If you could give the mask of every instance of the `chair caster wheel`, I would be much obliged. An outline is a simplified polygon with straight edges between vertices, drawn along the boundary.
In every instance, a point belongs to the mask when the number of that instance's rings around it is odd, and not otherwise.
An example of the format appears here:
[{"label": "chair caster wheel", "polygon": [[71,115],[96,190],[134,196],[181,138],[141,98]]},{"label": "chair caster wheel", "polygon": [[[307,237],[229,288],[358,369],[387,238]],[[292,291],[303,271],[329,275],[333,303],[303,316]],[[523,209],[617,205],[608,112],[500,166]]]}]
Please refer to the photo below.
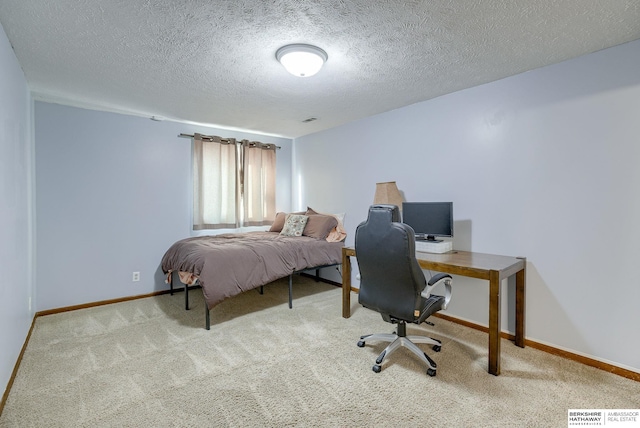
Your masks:
[{"label": "chair caster wheel", "polygon": [[[376,365],[373,366],[372,369],[375,373],[380,373],[381,369],[381,366],[376,364]],[[435,375],[435,370],[434,373]]]},{"label": "chair caster wheel", "polygon": [[434,369],[429,368],[427,371],[427,373],[430,377],[434,377],[436,374],[436,370]]},{"label": "chair caster wheel", "polygon": [[357,346],[362,348],[363,347],[365,346],[365,341],[359,341],[358,343],[357,341]]},{"label": "chair caster wheel", "polygon": [[432,347],[433,351],[438,352],[442,351],[441,350],[441,345],[435,345]]}]

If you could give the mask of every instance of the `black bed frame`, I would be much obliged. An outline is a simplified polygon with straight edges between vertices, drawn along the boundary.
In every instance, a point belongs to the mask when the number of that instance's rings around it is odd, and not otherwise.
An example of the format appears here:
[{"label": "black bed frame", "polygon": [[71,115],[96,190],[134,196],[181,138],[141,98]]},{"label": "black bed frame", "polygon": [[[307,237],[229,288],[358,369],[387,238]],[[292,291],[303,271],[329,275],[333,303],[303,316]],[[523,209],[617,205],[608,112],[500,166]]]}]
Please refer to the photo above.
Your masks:
[{"label": "black bed frame", "polygon": [[[288,276],[289,280],[288,282],[289,286],[289,308],[292,309],[292,279],[294,274],[300,274],[308,270],[315,270],[315,277],[316,281],[320,280],[319,270],[323,268],[332,267],[341,265],[341,263],[335,263],[337,264],[332,264],[313,267],[293,272]],[[184,286],[185,298],[185,310],[189,310],[189,302],[188,295],[189,289],[201,288],[197,280],[195,285],[189,286],[181,282],[177,273],[175,271],[171,273],[170,284],[170,294],[174,295],[174,277]],[[210,331],[210,315],[208,307],[205,301],[206,325],[206,329]],[[259,286],[259,293],[264,294],[264,286]]]}]

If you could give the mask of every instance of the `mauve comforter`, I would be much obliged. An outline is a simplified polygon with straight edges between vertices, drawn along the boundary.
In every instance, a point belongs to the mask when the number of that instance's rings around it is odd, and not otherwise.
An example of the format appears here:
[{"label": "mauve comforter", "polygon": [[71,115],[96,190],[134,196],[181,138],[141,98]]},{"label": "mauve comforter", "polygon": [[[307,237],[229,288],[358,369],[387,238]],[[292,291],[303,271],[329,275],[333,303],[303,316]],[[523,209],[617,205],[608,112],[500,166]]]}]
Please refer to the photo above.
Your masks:
[{"label": "mauve comforter", "polygon": [[197,276],[202,287],[205,300],[210,309],[225,299],[287,276],[294,272],[314,267],[341,263],[343,242],[332,242],[304,236],[300,237],[291,237],[283,236],[276,232],[251,232],[236,234],[226,234],[186,238],[175,243],[169,248],[163,257],[161,267],[165,274],[171,271],[188,272]]}]

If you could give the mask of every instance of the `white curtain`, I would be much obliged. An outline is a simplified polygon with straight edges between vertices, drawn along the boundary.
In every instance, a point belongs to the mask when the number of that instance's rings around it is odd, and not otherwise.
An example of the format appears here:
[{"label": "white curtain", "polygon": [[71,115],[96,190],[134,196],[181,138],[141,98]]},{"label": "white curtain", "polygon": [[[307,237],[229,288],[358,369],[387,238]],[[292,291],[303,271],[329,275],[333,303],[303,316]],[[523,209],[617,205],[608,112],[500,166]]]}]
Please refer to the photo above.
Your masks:
[{"label": "white curtain", "polygon": [[243,149],[242,185],[243,226],[255,226],[270,225],[275,219],[276,163],[276,147],[272,144],[265,144],[243,140],[242,145]]},{"label": "white curtain", "polygon": [[193,215],[193,230],[228,228],[234,228],[238,227],[239,202],[237,197],[239,193],[238,166],[238,152],[235,139],[223,139],[219,137],[208,137],[204,140],[201,134],[194,134],[193,167],[194,202]]},{"label": "white curtain", "polygon": [[276,146],[272,144],[265,144],[244,140],[238,143],[235,139],[225,139],[215,136],[204,136],[200,134],[194,134],[193,145],[193,229],[198,230],[270,225],[275,220]]}]

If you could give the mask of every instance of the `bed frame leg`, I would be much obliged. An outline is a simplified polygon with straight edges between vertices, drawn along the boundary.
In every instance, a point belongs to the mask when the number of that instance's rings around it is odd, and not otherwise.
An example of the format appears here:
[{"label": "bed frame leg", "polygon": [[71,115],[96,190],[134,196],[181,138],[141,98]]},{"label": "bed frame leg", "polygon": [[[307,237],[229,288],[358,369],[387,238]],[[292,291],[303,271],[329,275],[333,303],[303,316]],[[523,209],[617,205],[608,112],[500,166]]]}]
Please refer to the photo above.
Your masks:
[{"label": "bed frame leg", "polygon": [[185,310],[189,310],[189,305],[188,292],[188,288],[189,288],[187,284],[185,284]]},{"label": "bed frame leg", "polygon": [[205,306],[205,311],[206,317],[205,315],[206,321],[206,330],[210,330],[210,311],[205,301],[204,308]]},{"label": "bed frame leg", "polygon": [[259,294],[262,295],[263,295],[264,291],[263,288],[265,287],[261,286],[260,286],[259,290]]},{"label": "bed frame leg", "polygon": [[169,279],[170,287],[170,295],[172,296],[174,293],[173,282],[174,276],[174,272],[171,272],[170,275]]},{"label": "bed frame leg", "polygon": [[316,269],[315,274],[315,281],[318,282],[319,282],[320,276],[320,269]]},{"label": "bed frame leg", "polygon": [[291,310],[292,306],[292,281],[293,273],[289,275],[289,307]]}]

